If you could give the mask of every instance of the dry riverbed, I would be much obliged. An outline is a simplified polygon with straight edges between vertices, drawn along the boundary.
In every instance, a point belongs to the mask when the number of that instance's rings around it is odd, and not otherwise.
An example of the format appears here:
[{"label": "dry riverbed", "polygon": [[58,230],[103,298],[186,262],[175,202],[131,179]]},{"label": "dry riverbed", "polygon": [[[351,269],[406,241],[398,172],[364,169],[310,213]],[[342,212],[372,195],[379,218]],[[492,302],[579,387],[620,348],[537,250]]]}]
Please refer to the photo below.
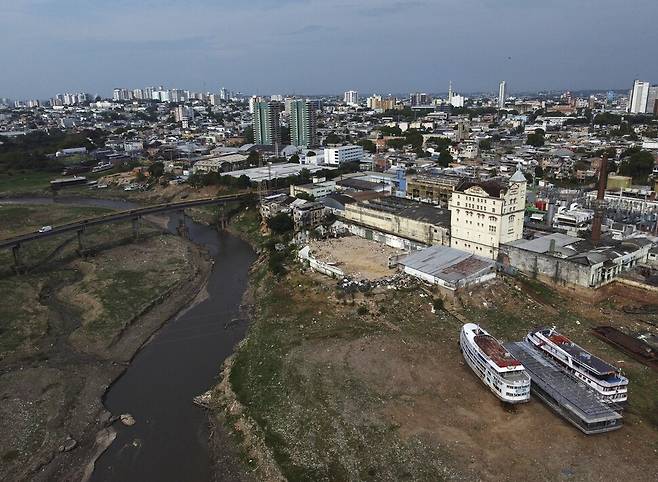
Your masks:
[{"label": "dry riverbed", "polygon": [[[658,479],[658,374],[592,337],[590,328],[603,322],[627,329],[639,328],[642,322],[622,311],[624,305],[657,302],[644,294],[609,287],[600,302],[588,302],[529,280],[502,278],[445,303],[445,309],[433,310],[438,295],[419,284],[406,284],[395,289],[382,288],[368,293],[344,293],[337,288],[336,281],[289,263],[289,272],[278,279],[268,272],[266,259],[261,259],[252,273],[253,314],[250,332],[231,360],[227,362],[212,397],[216,421],[229,427],[236,442],[242,445],[243,461],[255,480],[335,481],[394,480],[529,480],[623,480],[652,481]],[[478,322],[505,341],[521,339],[530,327],[553,323],[592,351],[621,366],[630,378],[630,402],[621,431],[587,437],[558,417],[537,400],[511,410],[500,404],[463,362],[457,344],[461,322],[466,320]]]},{"label": "dry riverbed", "polygon": [[[77,254],[77,239],[63,234],[25,247],[23,259],[28,269],[25,274],[15,275],[6,267],[11,265],[11,253],[0,253],[0,396],[0,480],[81,480],[91,467],[88,463],[111,437],[110,416],[103,408],[101,398],[108,386],[120,375],[136,352],[162,324],[193,298],[205,282],[210,266],[206,253],[183,239],[163,233],[162,229],[144,222],[138,241],[133,241],[130,223],[99,227],[85,233],[85,250],[83,258]],[[0,239],[44,225],[102,213],[99,209],[56,206],[21,206],[0,204]]]}]

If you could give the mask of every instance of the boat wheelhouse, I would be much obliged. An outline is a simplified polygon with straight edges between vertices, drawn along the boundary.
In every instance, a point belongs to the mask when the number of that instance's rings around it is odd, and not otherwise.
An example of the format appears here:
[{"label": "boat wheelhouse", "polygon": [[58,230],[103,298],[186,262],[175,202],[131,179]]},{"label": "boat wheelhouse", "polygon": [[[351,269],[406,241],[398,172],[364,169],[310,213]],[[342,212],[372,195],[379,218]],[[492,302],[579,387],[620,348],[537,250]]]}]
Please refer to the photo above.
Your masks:
[{"label": "boat wheelhouse", "polygon": [[522,364],[505,349],[502,344],[483,329],[474,323],[467,323],[462,328],[460,336],[460,348],[465,360],[478,377],[483,381],[498,398],[504,402],[513,404],[527,402],[530,397],[530,378]]},{"label": "boat wheelhouse", "polygon": [[607,403],[621,403],[627,401],[628,379],[621,374],[620,369],[613,366],[585,350],[560,333],[554,328],[542,328],[532,331],[527,335],[526,339],[545,356],[558,364],[560,368],[593,390],[601,400]]}]

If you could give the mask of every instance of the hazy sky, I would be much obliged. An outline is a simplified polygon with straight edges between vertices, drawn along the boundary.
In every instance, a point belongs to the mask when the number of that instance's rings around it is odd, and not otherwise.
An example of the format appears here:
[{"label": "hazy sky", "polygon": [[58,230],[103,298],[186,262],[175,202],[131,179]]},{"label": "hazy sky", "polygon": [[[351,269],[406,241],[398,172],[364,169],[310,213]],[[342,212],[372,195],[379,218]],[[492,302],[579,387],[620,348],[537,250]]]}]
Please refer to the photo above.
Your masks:
[{"label": "hazy sky", "polygon": [[446,91],[450,78],[456,91],[496,91],[499,80],[506,79],[511,91],[547,89],[628,88],[636,77],[658,83],[658,0],[176,0],[0,0],[0,97],[43,98],[65,91],[83,91],[108,95],[113,87],[135,88],[150,85],[217,91],[221,86],[247,93],[336,93],[352,89],[368,92]]}]

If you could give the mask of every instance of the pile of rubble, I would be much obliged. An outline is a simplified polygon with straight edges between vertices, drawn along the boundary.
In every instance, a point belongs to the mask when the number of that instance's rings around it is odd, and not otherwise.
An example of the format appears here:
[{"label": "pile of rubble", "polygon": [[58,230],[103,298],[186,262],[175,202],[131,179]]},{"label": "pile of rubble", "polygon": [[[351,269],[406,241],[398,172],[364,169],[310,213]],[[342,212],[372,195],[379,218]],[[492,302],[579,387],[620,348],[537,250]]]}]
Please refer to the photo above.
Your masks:
[{"label": "pile of rubble", "polygon": [[394,290],[411,288],[417,284],[417,280],[403,273],[397,273],[392,276],[377,279],[377,280],[360,279],[353,277],[347,276],[338,281],[337,288],[349,294],[359,292],[365,293],[377,288],[390,289]]}]

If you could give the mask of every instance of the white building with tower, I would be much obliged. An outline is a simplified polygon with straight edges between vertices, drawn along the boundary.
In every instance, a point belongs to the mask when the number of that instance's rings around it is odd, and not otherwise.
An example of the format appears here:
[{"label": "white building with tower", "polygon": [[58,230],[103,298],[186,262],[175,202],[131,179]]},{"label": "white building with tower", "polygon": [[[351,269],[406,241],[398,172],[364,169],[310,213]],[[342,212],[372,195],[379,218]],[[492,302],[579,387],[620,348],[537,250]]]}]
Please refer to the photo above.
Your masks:
[{"label": "white building with tower", "polygon": [[452,83],[450,80],[449,85],[449,89],[448,93],[447,102],[453,107],[459,108],[464,107],[465,97],[461,95],[453,93]]},{"label": "white building with tower", "polygon": [[522,239],[526,193],[526,177],[518,168],[509,180],[497,178],[483,181],[479,180],[466,179],[457,185],[449,201],[449,209],[451,213],[451,247],[496,260],[500,244]]},{"label": "white building with tower", "polygon": [[461,95],[457,94],[452,94],[450,103],[453,107],[458,108],[464,107],[465,99],[465,97]]}]

